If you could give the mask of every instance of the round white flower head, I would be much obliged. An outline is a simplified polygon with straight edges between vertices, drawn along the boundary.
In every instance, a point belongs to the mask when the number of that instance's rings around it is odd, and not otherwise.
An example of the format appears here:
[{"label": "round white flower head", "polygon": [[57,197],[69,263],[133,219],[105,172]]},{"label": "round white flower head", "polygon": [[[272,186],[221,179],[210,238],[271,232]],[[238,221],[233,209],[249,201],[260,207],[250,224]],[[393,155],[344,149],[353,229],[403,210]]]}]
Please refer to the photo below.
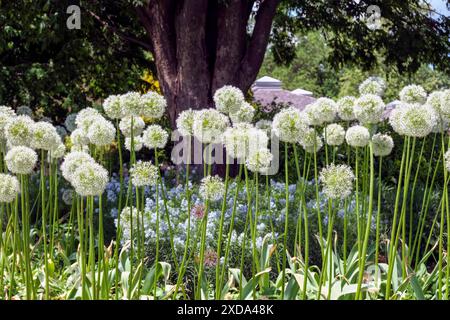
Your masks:
[{"label": "round white flower head", "polygon": [[329,124],[325,129],[325,134],[324,136],[327,144],[331,146],[338,146],[342,144],[344,142],[345,138],[345,130],[341,125],[334,123],[333,124]]},{"label": "round white flower head", "polygon": [[19,106],[16,111],[17,115],[26,115],[30,117],[32,117],[33,113],[33,111],[29,106],[21,105],[23,106]]},{"label": "round white flower head", "polygon": [[345,121],[351,121],[355,119],[354,108],[356,98],[352,96],[345,96],[337,101],[336,105],[337,111],[339,118],[340,118]]},{"label": "round white flower head", "polygon": [[73,173],[71,182],[75,190],[79,195],[84,196],[98,196],[102,194],[109,180],[108,176],[108,172],[103,166],[93,161],[91,162],[87,162],[77,168]]},{"label": "round white flower head", "polygon": [[0,173],[0,202],[5,203],[9,203],[15,200],[16,197],[20,191],[20,185],[18,179],[14,176],[8,174]]},{"label": "round white flower head", "polygon": [[269,136],[271,135],[272,127],[272,121],[268,120],[258,120],[260,121],[256,122],[255,127],[261,130],[265,131],[265,133]]},{"label": "round white flower head", "polygon": [[322,169],[320,175],[319,179],[323,186],[323,191],[328,198],[333,199],[344,199],[350,195],[352,191],[353,187],[354,175],[350,167],[346,165],[339,165],[331,164]]},{"label": "round white flower head", "polygon": [[70,139],[73,145],[76,146],[84,146],[89,144],[89,140],[86,134],[83,129],[78,128],[71,132]]},{"label": "round white flower head", "polygon": [[244,123],[240,123],[226,129],[222,137],[223,143],[226,149],[227,154],[232,158],[241,159],[245,158],[248,154],[249,140],[249,131],[252,127],[251,125]]},{"label": "round white flower head", "polygon": [[125,116],[119,123],[119,126],[120,130],[125,137],[130,137],[133,130],[133,136],[137,136],[141,134],[145,126],[145,124],[144,120],[140,117]]},{"label": "round white flower head", "polygon": [[77,130],[76,120],[77,114],[75,113],[74,113],[67,115],[67,116],[64,122],[64,125],[69,132],[73,132],[76,128]]},{"label": "round white flower head", "polygon": [[233,114],[238,112],[242,105],[245,100],[243,94],[241,90],[235,87],[228,85],[226,85],[216,91],[213,98],[217,110],[226,114]]},{"label": "round white flower head", "polygon": [[114,125],[109,120],[103,119],[95,122],[91,124],[87,133],[87,137],[91,144],[98,146],[106,146],[111,144],[114,140],[116,134],[116,130]]},{"label": "round white flower head", "polygon": [[14,110],[9,107],[5,106],[0,106],[0,140],[6,139],[5,138],[5,134],[4,130],[6,125],[10,120],[16,116]]},{"label": "round white flower head", "polygon": [[408,104],[404,103],[396,106],[396,108],[391,112],[389,121],[392,127],[398,134],[415,137],[423,137],[429,134],[436,126],[438,122],[436,114],[432,107],[428,105]]},{"label": "round white flower head", "polygon": [[375,156],[379,156],[381,157],[389,155],[392,151],[394,144],[392,137],[386,134],[376,133],[378,134],[373,135],[372,140],[372,145],[373,153]]},{"label": "round white flower head", "polygon": [[362,95],[371,94],[379,96],[382,96],[385,90],[386,86],[384,80],[379,77],[369,77],[369,78],[362,82],[359,87],[359,93]]},{"label": "round white flower head", "polygon": [[206,200],[212,201],[216,201],[220,200],[223,196],[225,188],[224,184],[220,177],[216,175],[217,176],[208,176],[204,177],[201,181],[201,184],[199,189],[199,193],[202,198]]},{"label": "round white flower head", "polygon": [[337,106],[335,102],[331,99],[322,97],[317,99],[314,103],[307,105],[304,111],[306,114],[310,125],[315,126],[319,126],[325,123],[333,122],[335,119],[337,111]]},{"label": "round white flower head", "polygon": [[275,134],[281,141],[289,143],[297,143],[308,127],[308,123],[305,115],[301,113],[298,109],[292,107],[288,107],[290,108],[283,109],[278,113],[274,117],[272,125],[272,128]]},{"label": "round white flower head", "polygon": [[75,122],[78,128],[80,128],[86,132],[87,132],[91,124],[99,119],[99,118],[103,118],[102,116],[96,109],[92,108],[85,108],[78,112],[76,116]]},{"label": "round white flower head", "polygon": [[440,103],[442,115],[448,123],[450,120],[450,89],[446,89],[448,90],[444,90],[441,95],[441,103]]},{"label": "round white flower head", "polygon": [[428,97],[426,103],[428,105],[434,110],[436,117],[436,121],[437,121],[436,125],[433,129],[433,132],[442,132],[442,131],[447,129],[448,127],[449,118],[448,117],[444,115],[442,106],[441,105],[444,92],[442,91],[433,91]]},{"label": "round white flower head", "polygon": [[65,154],[66,148],[64,144],[62,142],[55,147],[50,150],[49,155],[52,159],[57,159],[62,158]]},{"label": "round white flower head", "polygon": [[[135,151],[137,152],[141,150],[143,146],[143,140],[142,136],[137,136],[133,138],[134,150]],[[132,138],[130,137],[125,137],[125,146],[126,150],[131,151],[132,148],[131,147]]]},{"label": "round white flower head", "polygon": [[152,186],[157,184],[158,178],[158,168],[149,161],[147,162],[139,161],[134,164],[130,170],[130,175],[132,183],[135,187]]},{"label": "round white flower head", "polygon": [[63,176],[67,181],[72,182],[73,174],[79,167],[84,165],[88,163],[94,162],[94,160],[88,153],[81,151],[72,151],[65,156],[60,168]]},{"label": "round white flower head", "polygon": [[195,115],[193,125],[193,134],[200,142],[205,143],[216,143],[220,141],[220,138],[226,129],[229,125],[229,120],[226,116],[215,109],[205,109],[198,111]]},{"label": "round white flower head", "polygon": [[423,87],[418,85],[407,85],[409,86],[405,86],[400,92],[399,94],[401,102],[412,103],[417,103],[421,104],[425,102],[427,98],[427,94]]},{"label": "round white flower head", "polygon": [[34,123],[32,128],[32,132],[31,147],[37,149],[50,150],[57,146],[61,143],[61,139],[54,126],[47,122],[39,121],[41,122]]},{"label": "round white flower head", "polygon": [[267,148],[268,143],[269,139],[265,131],[262,130],[254,127],[250,127],[248,131],[248,142],[247,155],[251,154],[263,148]]},{"label": "round white flower head", "polygon": [[385,105],[383,101],[379,96],[371,94],[367,94],[362,96],[355,101],[354,113],[356,117],[361,123],[366,124],[375,124],[381,121],[382,116],[385,109]]},{"label": "round white flower head", "polygon": [[192,136],[193,134],[193,125],[195,116],[197,111],[196,110],[188,109],[189,110],[182,111],[179,115],[176,121],[177,128],[181,135],[184,136]]},{"label": "round white flower head", "polygon": [[255,108],[250,104],[246,102],[243,102],[241,106],[237,112],[235,113],[230,114],[230,118],[233,123],[243,123],[241,122],[251,123],[255,113]]},{"label": "round white flower head", "polygon": [[246,165],[249,170],[253,172],[266,173],[270,167],[271,162],[273,158],[273,156],[269,149],[265,148],[262,148],[258,150],[257,151],[250,154],[246,161]]},{"label": "round white flower head", "polygon": [[448,150],[444,155],[445,162],[445,166],[447,171],[450,171],[450,150]]},{"label": "round white flower head", "polygon": [[317,153],[323,146],[323,142],[320,136],[319,136],[314,128],[308,128],[302,136],[298,142],[304,149],[306,152],[311,153]]},{"label": "round white flower head", "polygon": [[369,142],[370,138],[370,134],[367,128],[363,126],[357,125],[356,125],[349,128],[348,129],[345,137],[346,141],[350,146],[355,147],[362,147],[366,146]]},{"label": "round white flower head", "polygon": [[20,115],[11,119],[7,123],[5,127],[5,135],[9,143],[14,146],[21,146],[19,145],[29,146],[32,138],[32,132],[34,121],[28,116],[24,115]]},{"label": "round white flower head", "polygon": [[161,95],[155,92],[149,92],[141,96],[141,100],[142,108],[141,115],[145,117],[156,119],[161,118],[164,114],[167,104],[165,98]]},{"label": "round white flower head", "polygon": [[141,96],[142,95],[137,92],[129,92],[120,96],[120,104],[124,114],[130,116],[140,116],[142,112],[142,105]]},{"label": "round white flower head", "polygon": [[[137,208],[133,206],[132,207],[128,206],[128,207],[123,208],[121,212],[120,226],[122,231],[122,239],[125,240],[130,240],[131,238],[132,232],[133,234],[133,238],[134,238],[140,233],[136,232],[138,231],[137,225],[138,226],[137,222],[139,217],[139,212]],[[133,230],[133,232],[130,231]]]},{"label": "round white flower head", "polygon": [[6,155],[5,160],[8,170],[15,174],[30,174],[33,170],[36,165],[38,157],[36,152],[32,149],[24,146],[18,146],[10,149]]},{"label": "round white flower head", "polygon": [[103,101],[103,108],[107,116],[111,119],[120,119],[124,117],[125,115],[122,109],[120,101],[120,96],[118,95],[111,95]]},{"label": "round white flower head", "polygon": [[143,143],[147,148],[152,149],[162,149],[166,146],[168,139],[168,133],[161,126],[157,125],[151,125],[147,127],[147,128],[143,133],[142,140],[143,138]]}]

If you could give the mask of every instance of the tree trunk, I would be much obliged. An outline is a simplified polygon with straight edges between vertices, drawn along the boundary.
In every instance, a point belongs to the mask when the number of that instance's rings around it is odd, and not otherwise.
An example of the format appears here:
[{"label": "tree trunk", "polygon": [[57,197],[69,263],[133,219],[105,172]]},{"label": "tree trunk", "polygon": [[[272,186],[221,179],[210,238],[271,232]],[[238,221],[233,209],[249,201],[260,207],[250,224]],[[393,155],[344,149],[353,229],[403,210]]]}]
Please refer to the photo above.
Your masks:
[{"label": "tree trunk", "polygon": [[[269,38],[272,22],[279,0],[264,0],[260,1],[240,0],[217,1],[207,0],[150,0],[146,6],[137,7],[136,12],[148,35],[151,52],[155,60],[158,79],[168,104],[168,113],[173,129],[179,113],[189,108],[199,109],[213,106],[212,96],[217,89],[225,85],[234,85],[246,93],[255,80],[262,63]],[[252,11],[255,15],[253,32],[249,35],[248,28]]]}]

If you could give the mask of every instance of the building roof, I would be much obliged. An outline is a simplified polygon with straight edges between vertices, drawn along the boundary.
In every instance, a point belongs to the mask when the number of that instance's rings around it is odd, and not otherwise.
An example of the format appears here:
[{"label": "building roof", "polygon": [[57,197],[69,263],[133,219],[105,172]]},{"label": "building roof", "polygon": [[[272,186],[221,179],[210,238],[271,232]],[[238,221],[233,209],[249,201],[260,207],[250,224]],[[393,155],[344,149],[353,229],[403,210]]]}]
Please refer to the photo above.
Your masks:
[{"label": "building roof", "polygon": [[[302,110],[304,109],[306,105],[313,103],[313,102],[317,100],[313,97],[311,92],[305,90],[299,89],[294,90],[296,93],[283,89],[282,88],[282,84],[280,80],[276,79],[266,76],[264,76],[256,81],[252,88],[254,100],[264,106],[272,104],[281,104],[287,106],[292,106]],[[306,92],[310,94],[301,93]]]}]

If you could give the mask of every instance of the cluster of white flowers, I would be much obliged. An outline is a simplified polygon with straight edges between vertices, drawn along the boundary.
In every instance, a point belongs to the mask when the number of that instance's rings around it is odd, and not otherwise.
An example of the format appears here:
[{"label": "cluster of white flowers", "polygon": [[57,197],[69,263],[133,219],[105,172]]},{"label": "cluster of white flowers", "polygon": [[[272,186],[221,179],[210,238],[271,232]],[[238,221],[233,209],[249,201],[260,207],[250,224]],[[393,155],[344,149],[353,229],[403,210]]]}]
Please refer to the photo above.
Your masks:
[{"label": "cluster of white flowers", "polygon": [[229,115],[235,114],[239,112],[239,110],[245,101],[244,96],[241,90],[233,86],[226,85],[216,91],[213,97],[214,102],[217,109],[218,110],[223,113]]},{"label": "cluster of white flowers", "polygon": [[385,109],[385,105],[383,101],[379,96],[372,94],[363,95],[355,101],[354,112],[356,119],[360,121],[363,124],[375,124],[381,121],[382,116]]},{"label": "cluster of white flowers", "polygon": [[109,180],[108,171],[102,166],[94,161],[89,162],[85,162],[74,171],[72,175],[72,179],[71,183],[77,193],[82,196],[98,196],[102,194]]},{"label": "cluster of white flowers", "polygon": [[362,82],[359,87],[359,93],[362,95],[371,94],[375,95],[382,96],[386,88],[386,84],[385,84],[384,80],[379,77],[369,77],[369,78]]},{"label": "cluster of white flowers", "polygon": [[438,118],[432,107],[428,105],[411,104],[403,103],[405,104],[398,105],[390,115],[390,123],[393,128],[398,134],[414,137],[424,137],[430,133],[436,127]]},{"label": "cluster of white flowers", "polygon": [[15,200],[16,197],[20,191],[20,185],[18,179],[14,176],[8,174],[0,173],[0,202],[5,203],[9,203]]},{"label": "cluster of white flowers", "polygon": [[351,121],[355,119],[354,109],[356,98],[352,96],[345,96],[337,101],[336,105],[337,111],[339,118],[345,121]]},{"label": "cluster of white flowers", "polygon": [[114,124],[109,121],[103,118],[102,118],[97,121],[91,124],[89,128],[87,133],[87,137],[92,144],[98,146],[106,146],[112,144],[114,140],[116,134],[116,130]]},{"label": "cluster of white flowers", "polygon": [[135,152],[142,150],[143,146],[143,140],[142,136],[137,136],[133,137],[125,137],[124,145],[126,150],[131,151],[132,151],[132,141],[133,143],[133,148]]},{"label": "cluster of white flowers", "polygon": [[353,147],[364,147],[369,143],[370,139],[370,134],[367,128],[363,126],[357,125],[351,127],[347,130],[345,138],[348,144]]},{"label": "cluster of white flowers", "polygon": [[416,103],[421,104],[425,102],[427,98],[427,94],[425,90],[422,86],[416,85],[411,85],[406,86],[400,91],[399,96],[401,101],[407,103]]},{"label": "cluster of white flowers", "polygon": [[14,110],[9,107],[5,106],[0,106],[0,142],[4,140],[5,140],[5,128],[8,122],[15,117],[16,117]]},{"label": "cluster of white flowers", "polygon": [[94,160],[88,153],[80,151],[72,151],[65,156],[60,168],[63,176],[67,181],[72,182],[75,171],[80,167],[87,163],[94,162]]},{"label": "cluster of white flowers", "polygon": [[9,119],[4,129],[6,138],[9,143],[14,146],[30,146],[31,141],[32,137],[32,132],[34,121],[28,116],[24,115],[20,115]]},{"label": "cluster of white flowers", "polygon": [[161,126],[157,125],[151,125],[147,127],[147,128],[143,133],[142,138],[144,146],[145,146],[150,149],[162,149],[166,146],[168,139],[168,133]]},{"label": "cluster of white flowers", "polygon": [[132,135],[136,136],[141,135],[145,127],[145,123],[143,119],[141,117],[135,116],[126,116],[120,121],[119,126],[120,130],[125,137],[131,137]]},{"label": "cluster of white flowers", "polygon": [[249,144],[249,131],[252,127],[251,125],[244,123],[240,123],[226,129],[222,137],[223,143],[226,149],[227,154],[231,157],[237,159],[242,159],[246,158],[248,154]]},{"label": "cluster of white flowers", "polygon": [[332,164],[322,169],[320,175],[319,179],[323,186],[323,192],[331,199],[343,199],[347,197],[351,194],[353,187],[354,175],[350,167],[346,165],[338,165]]},{"label": "cluster of white flowers", "polygon": [[325,129],[325,139],[327,144],[333,146],[338,146],[342,144],[344,142],[345,138],[345,130],[341,125],[334,123],[333,124],[329,124]]},{"label": "cluster of white flowers", "polygon": [[120,96],[120,103],[122,110],[123,113],[129,116],[140,116],[142,112],[141,94],[137,92],[127,92],[127,93]]},{"label": "cluster of white flowers", "polygon": [[220,138],[225,131],[229,124],[229,120],[226,116],[215,109],[204,109],[197,112],[194,118],[193,125],[193,134],[200,142],[205,143],[216,143],[220,142]]},{"label": "cluster of white flowers", "polygon": [[22,174],[26,175],[31,173],[36,165],[38,157],[36,152],[32,149],[28,147],[24,146],[17,146],[11,148],[6,155],[5,160],[8,170],[15,174]]},{"label": "cluster of white flowers", "polygon": [[184,136],[192,136],[193,134],[193,127],[194,121],[196,114],[197,111],[191,109],[187,109],[189,110],[182,111],[179,115],[176,121],[177,128],[181,135]]},{"label": "cluster of white flowers", "polygon": [[323,144],[323,142],[320,136],[319,136],[314,128],[308,128],[301,137],[299,141],[299,144],[303,147],[306,152],[311,153],[316,153],[322,148]]},{"label": "cluster of white flowers", "polygon": [[445,166],[446,170],[449,171],[450,171],[450,150],[449,150],[444,154]]},{"label": "cluster of white flowers", "polygon": [[233,113],[230,114],[230,118],[233,123],[250,123],[252,120],[254,116],[255,112],[255,108],[250,104],[244,101],[241,105],[237,112]]},{"label": "cluster of white flowers", "polygon": [[269,149],[265,148],[261,148],[261,149],[251,153],[247,159],[246,161],[246,165],[249,170],[253,172],[263,173],[261,174],[267,173],[273,158],[273,156]]},{"label": "cluster of white flowers", "polygon": [[124,117],[125,115],[121,106],[120,100],[120,96],[118,95],[112,95],[110,96],[104,100],[103,104],[103,108],[107,116],[111,119],[120,119]]},{"label": "cluster of white flowers", "polygon": [[311,104],[307,106],[304,111],[307,116],[308,121],[309,125],[314,126],[319,126],[325,123],[329,123],[334,121],[336,117],[337,111],[337,106],[335,102],[331,99],[323,97],[321,97]]},{"label": "cluster of white flowers", "polygon": [[143,162],[145,161],[139,161],[134,164],[130,170],[130,175],[132,183],[135,187],[152,186],[157,184],[158,178],[158,168],[149,161]]},{"label": "cluster of white flowers", "polygon": [[289,107],[278,112],[273,119],[272,128],[275,134],[281,141],[289,143],[297,143],[308,129],[308,122],[305,116],[297,108]]},{"label": "cluster of white flowers", "polygon": [[165,110],[167,106],[167,102],[163,96],[155,92],[149,92],[141,96],[141,115],[148,118],[159,119],[164,115]]},{"label": "cluster of white flowers", "polygon": [[203,199],[211,201],[217,201],[221,199],[223,197],[225,188],[223,182],[219,176],[205,176],[201,181],[199,192],[200,195]]},{"label": "cluster of white flowers", "polygon": [[376,133],[378,134],[373,135],[372,140],[373,155],[383,157],[389,155],[392,151],[394,144],[392,137],[386,134]]},{"label": "cluster of white flowers", "polygon": [[435,91],[431,93],[430,93],[427,99],[426,104],[430,106],[434,111],[436,115],[436,123],[437,121],[435,128],[433,128],[433,132],[440,132],[447,129],[448,127],[449,122],[450,118],[449,117],[450,113],[446,114],[444,114],[445,108],[443,108],[443,101],[444,91]]}]

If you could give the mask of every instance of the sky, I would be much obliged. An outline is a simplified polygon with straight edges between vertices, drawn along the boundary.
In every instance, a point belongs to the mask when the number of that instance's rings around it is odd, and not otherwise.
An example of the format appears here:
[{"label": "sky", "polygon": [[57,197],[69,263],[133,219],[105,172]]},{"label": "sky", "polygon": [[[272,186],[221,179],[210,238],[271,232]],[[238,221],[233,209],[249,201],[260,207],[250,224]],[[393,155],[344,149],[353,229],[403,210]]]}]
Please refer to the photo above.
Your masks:
[{"label": "sky", "polygon": [[450,16],[450,11],[447,9],[446,4],[447,1],[445,0],[429,0],[429,1],[433,7],[437,12],[446,16]]}]

